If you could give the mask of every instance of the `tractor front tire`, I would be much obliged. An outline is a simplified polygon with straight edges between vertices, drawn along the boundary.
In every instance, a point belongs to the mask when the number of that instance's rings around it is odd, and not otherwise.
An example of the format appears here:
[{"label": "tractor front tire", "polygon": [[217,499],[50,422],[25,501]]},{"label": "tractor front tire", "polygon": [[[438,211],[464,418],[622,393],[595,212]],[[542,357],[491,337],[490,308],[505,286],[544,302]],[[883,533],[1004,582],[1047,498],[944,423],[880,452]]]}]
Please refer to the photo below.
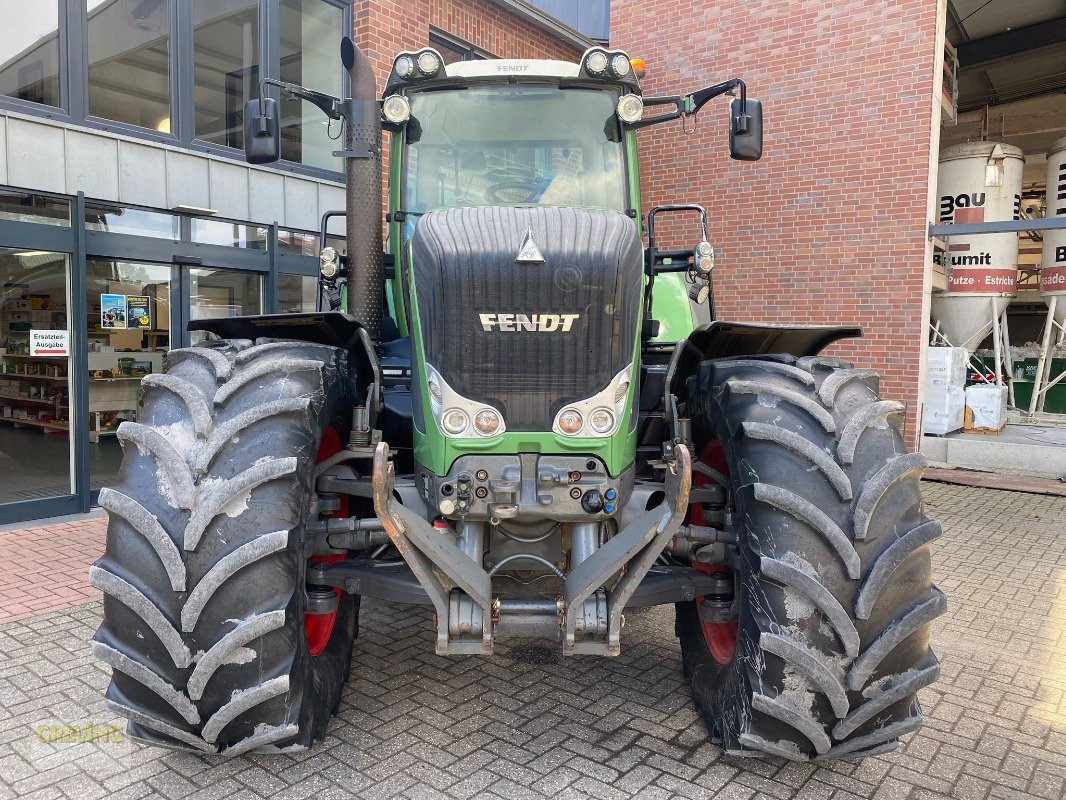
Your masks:
[{"label": "tractor front tire", "polygon": [[348,673],[357,624],[358,598],[342,595],[321,647],[310,647],[304,619],[309,607],[304,578],[310,548],[302,534],[308,518],[314,467],[324,439],[345,441],[357,392],[346,351],[300,342],[225,340],[169,352],[166,372],[144,378],[145,401],[140,421],[122,423],[117,434],[125,452],[118,484],[101,491],[99,502],[110,514],[105,555],[91,568],[91,582],[104,593],[104,620],[92,643],[93,653],[113,670],[107,698],[110,709],[128,719],[128,735],[154,745],[228,755],[304,748],[323,737]]},{"label": "tractor front tire", "polygon": [[[878,399],[878,376],[835,359],[772,356],[703,362],[688,384],[687,414],[692,418],[697,453],[730,483],[740,537],[738,562],[734,565],[736,621],[731,629],[701,616],[696,602],[677,604],[677,624],[685,673],[697,708],[714,740],[734,755],[774,755],[797,761],[836,759],[855,760],[896,748],[900,736],[917,730],[923,720],[916,692],[936,679],[940,667],[929,647],[930,622],[946,610],[945,596],[931,583],[930,542],[940,535],[940,524],[925,518],[919,486],[924,456],[908,453],[900,432],[901,404]],[[723,631],[736,639],[723,648]]]}]

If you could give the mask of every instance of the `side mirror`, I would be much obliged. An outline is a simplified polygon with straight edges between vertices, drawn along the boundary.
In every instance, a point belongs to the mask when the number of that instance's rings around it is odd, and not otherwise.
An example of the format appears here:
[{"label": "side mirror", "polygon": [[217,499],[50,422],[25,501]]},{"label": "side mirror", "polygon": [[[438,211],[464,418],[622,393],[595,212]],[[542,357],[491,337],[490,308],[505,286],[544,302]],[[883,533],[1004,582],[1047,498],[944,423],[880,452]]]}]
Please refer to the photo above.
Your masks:
[{"label": "side mirror", "polygon": [[729,143],[730,157],[736,160],[747,161],[755,161],[761,159],[763,143],[762,105],[760,101],[748,97],[746,101],[746,114],[741,118],[741,100],[735,97],[730,104],[730,130]]},{"label": "side mirror", "polygon": [[276,162],[280,159],[280,132],[278,102],[272,98],[266,97],[261,99],[253,99],[246,102],[244,110],[244,147],[246,161],[251,164],[264,164]]}]

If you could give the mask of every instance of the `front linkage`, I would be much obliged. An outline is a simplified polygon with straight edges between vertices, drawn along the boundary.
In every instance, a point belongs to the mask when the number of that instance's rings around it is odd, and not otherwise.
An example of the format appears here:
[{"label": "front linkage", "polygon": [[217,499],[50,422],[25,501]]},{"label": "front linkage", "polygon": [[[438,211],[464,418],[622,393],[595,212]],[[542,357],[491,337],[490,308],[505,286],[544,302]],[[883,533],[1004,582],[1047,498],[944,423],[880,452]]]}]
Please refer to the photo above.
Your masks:
[{"label": "front linkage", "polygon": [[445,524],[432,524],[395,500],[395,475],[387,444],[379,443],[374,457],[373,494],[376,513],[394,546],[401,553],[436,610],[437,654],[492,653],[496,630],[530,636],[531,630],[562,641],[567,654],[617,655],[620,651],[619,634],[623,621],[622,612],[642,586],[654,591],[656,604],[691,599],[704,588],[705,576],[695,571],[676,569],[667,577],[657,572],[647,584],[642,583],[671,538],[675,536],[687,511],[691,484],[691,456],[686,447],[670,447],[667,461],[663,461],[665,499],[621,530],[601,547],[575,548],[572,569],[562,577],[563,593],[555,599],[538,600],[493,598],[492,573],[482,566],[481,529],[466,525],[457,535]]}]

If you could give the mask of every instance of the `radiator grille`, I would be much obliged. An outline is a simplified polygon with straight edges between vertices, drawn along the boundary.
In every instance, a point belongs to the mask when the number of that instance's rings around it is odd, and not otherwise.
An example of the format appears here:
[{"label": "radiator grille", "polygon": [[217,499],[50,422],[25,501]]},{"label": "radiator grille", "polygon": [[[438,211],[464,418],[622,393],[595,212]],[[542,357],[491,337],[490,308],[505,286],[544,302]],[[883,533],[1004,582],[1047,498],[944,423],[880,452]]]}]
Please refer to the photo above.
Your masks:
[{"label": "radiator grille", "polygon": [[[583,399],[605,388],[613,376],[631,361],[639,317],[642,276],[642,249],[634,221],[617,212],[562,208],[454,208],[429,213],[420,219],[412,240],[413,277],[427,359],[458,394],[500,408],[510,431],[549,431],[556,413],[567,403]],[[480,314],[580,314],[568,332],[483,330]],[[529,230],[545,261],[540,264],[516,263],[515,259]]]}]

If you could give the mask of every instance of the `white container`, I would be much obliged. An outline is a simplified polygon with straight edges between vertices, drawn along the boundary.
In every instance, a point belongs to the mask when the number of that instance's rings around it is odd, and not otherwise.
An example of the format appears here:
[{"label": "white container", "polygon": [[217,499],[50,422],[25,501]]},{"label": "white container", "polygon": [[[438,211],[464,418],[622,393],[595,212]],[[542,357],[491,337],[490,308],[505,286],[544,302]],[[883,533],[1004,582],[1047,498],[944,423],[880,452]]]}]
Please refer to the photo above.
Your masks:
[{"label": "white container", "polygon": [[964,422],[965,400],[965,392],[962,388],[950,387],[940,391],[926,393],[923,415],[923,430],[925,434],[944,435],[961,429]]},{"label": "white container", "polygon": [[979,384],[965,388],[966,406],[971,416],[967,421],[966,427],[999,430],[1006,424],[1006,417],[1008,390],[1006,386],[1000,386],[985,384]]},{"label": "white container", "polygon": [[[931,312],[943,333],[953,345],[976,348],[992,327],[993,310],[1000,315],[1016,292],[1018,253],[1018,234],[1007,233],[948,236],[948,253],[942,256],[948,278],[949,292],[933,295]],[[969,142],[945,148],[940,155],[937,190],[939,223],[955,224],[1019,219],[1024,158],[1022,149],[1007,144],[988,142]]]},{"label": "white container", "polygon": [[[1066,229],[1044,231],[1040,279],[1040,292],[1046,302],[1052,296],[1058,296],[1055,318],[1059,325],[1066,325]],[[1047,154],[1048,168],[1047,177],[1046,218],[1066,218],[1066,136],[1056,141]]]}]

